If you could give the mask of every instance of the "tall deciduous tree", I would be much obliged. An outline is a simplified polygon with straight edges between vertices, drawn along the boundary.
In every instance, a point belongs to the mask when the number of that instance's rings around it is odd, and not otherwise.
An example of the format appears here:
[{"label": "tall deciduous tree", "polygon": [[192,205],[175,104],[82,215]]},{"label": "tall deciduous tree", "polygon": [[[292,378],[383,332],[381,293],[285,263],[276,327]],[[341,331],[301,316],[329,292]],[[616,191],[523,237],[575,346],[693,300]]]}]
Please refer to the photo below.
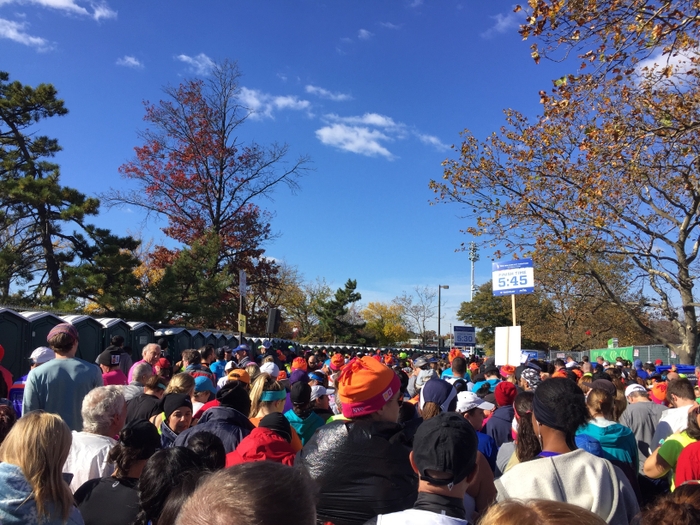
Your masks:
[{"label": "tall deciduous tree", "polygon": [[[446,160],[443,181],[431,183],[439,199],[463,203],[475,222],[467,231],[499,246],[503,252],[560,251],[577,263],[579,272],[585,272],[639,331],[674,348],[684,362],[694,362],[699,341],[694,278],[698,270],[700,190],[697,167],[700,160],[700,72],[698,55],[699,27],[696,2],[684,1],[662,2],[608,0],[572,2],[538,0],[530,3],[533,10],[521,32],[525,37],[536,36],[545,44],[532,50],[535,59],[577,52],[582,60],[575,65],[576,73],[557,79],[551,92],[541,91],[542,115],[532,120],[515,111],[506,110],[507,125],[481,142],[466,131],[457,159]],[[624,293],[595,267],[598,260],[616,261],[630,269]],[[679,346],[649,318],[660,315],[673,325],[682,342]],[[629,295],[640,298],[636,303],[628,300]]]},{"label": "tall deciduous tree", "polygon": [[427,343],[427,323],[436,316],[436,310],[437,306],[436,302],[437,294],[435,290],[427,287],[416,286],[411,295],[403,292],[401,296],[395,298],[394,303],[400,306],[403,310],[404,317],[408,323],[410,329],[420,336],[424,347]]},{"label": "tall deciduous tree", "polygon": [[408,338],[409,333],[406,327],[407,324],[404,309],[399,305],[395,303],[370,302],[360,313],[366,324],[365,330],[375,337],[379,346],[392,346],[399,342],[404,341]]}]

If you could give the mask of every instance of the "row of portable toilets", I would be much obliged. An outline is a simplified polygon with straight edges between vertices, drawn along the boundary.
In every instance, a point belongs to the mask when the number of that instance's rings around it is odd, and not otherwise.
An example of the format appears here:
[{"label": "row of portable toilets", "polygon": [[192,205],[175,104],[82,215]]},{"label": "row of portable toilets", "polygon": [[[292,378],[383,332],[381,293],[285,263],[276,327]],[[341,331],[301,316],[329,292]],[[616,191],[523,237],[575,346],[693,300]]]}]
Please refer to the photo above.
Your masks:
[{"label": "row of portable toilets", "polygon": [[119,335],[125,339],[124,346],[131,346],[133,361],[139,360],[143,346],[164,337],[168,342],[168,355],[171,359],[178,360],[182,351],[191,348],[199,348],[209,343],[216,347],[225,346],[235,347],[239,344],[235,335],[174,327],[157,329],[144,322],[127,322],[121,319],[109,318],[95,318],[85,315],[57,316],[48,312],[28,311],[18,312],[5,308],[0,308],[0,343],[6,352],[0,364],[11,371],[14,378],[27,374],[30,365],[29,357],[34,349],[40,346],[46,346],[46,338],[50,330],[56,325],[67,322],[75,326],[79,334],[79,342],[77,357],[93,363],[97,357],[110,343],[112,337]]}]

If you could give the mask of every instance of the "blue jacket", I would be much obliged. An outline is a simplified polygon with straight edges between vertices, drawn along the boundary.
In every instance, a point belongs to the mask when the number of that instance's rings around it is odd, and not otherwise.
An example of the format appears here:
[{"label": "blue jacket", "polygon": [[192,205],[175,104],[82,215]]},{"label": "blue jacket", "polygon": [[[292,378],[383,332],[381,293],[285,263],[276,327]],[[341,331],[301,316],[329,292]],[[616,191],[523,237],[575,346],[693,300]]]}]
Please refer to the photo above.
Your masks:
[{"label": "blue jacket", "polygon": [[49,505],[50,518],[40,521],[35,501],[31,496],[32,489],[18,466],[6,463],[0,463],[0,522],[4,525],[20,525],[31,524],[52,525],[84,525],[84,522],[77,508],[73,506],[70,511],[65,523],[58,514],[53,504]]},{"label": "blue jacket", "polygon": [[500,382],[500,379],[496,378],[492,379],[491,379],[484,381],[480,381],[474,384],[473,388],[472,386],[472,391],[476,393],[484,384],[488,383],[490,388],[490,393],[494,393],[496,385]]},{"label": "blue jacket", "polygon": [[248,435],[255,428],[245,415],[232,408],[224,406],[214,406],[205,411],[197,425],[186,430],[177,436],[174,442],[174,446],[186,446],[190,438],[199,432],[207,431],[217,436],[222,440],[226,453],[232,452],[238,445],[242,439]]},{"label": "blue jacket", "polygon": [[511,406],[498,407],[487,422],[484,429],[485,434],[493,438],[496,444],[499,449],[503,443],[513,441],[512,432],[512,422],[514,418],[514,408]]},{"label": "blue jacket", "polygon": [[496,466],[496,460],[499,446],[498,448],[494,439],[480,431],[476,433],[478,438],[478,451],[481,452],[488,462],[492,472],[495,472]]},{"label": "blue jacket", "polygon": [[305,419],[300,418],[292,409],[284,413],[284,415],[290,423],[299,436],[303,445],[311,439],[316,430],[325,424],[325,421],[317,414],[313,412]]},{"label": "blue jacket", "polygon": [[636,438],[632,430],[627,427],[617,423],[604,427],[600,427],[590,422],[577,431],[577,435],[585,435],[599,442],[603,453],[602,458],[612,461],[617,461],[624,464],[631,464],[636,469],[638,466],[638,450]]}]

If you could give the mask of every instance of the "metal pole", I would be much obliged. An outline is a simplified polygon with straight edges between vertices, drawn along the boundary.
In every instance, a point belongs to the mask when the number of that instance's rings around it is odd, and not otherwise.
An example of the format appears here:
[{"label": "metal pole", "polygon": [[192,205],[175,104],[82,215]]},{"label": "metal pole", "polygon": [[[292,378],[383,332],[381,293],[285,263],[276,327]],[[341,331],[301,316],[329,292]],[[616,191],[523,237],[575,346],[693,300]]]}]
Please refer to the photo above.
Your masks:
[{"label": "metal pole", "polygon": [[468,252],[471,263],[470,280],[471,278],[470,297],[471,302],[476,291],[475,278],[475,262],[479,260],[479,257],[476,245],[476,243],[472,241],[469,244]]},{"label": "metal pole", "polygon": [[440,331],[441,309],[441,293],[442,285],[438,285],[438,313],[437,336],[437,350],[439,354],[440,348]]}]

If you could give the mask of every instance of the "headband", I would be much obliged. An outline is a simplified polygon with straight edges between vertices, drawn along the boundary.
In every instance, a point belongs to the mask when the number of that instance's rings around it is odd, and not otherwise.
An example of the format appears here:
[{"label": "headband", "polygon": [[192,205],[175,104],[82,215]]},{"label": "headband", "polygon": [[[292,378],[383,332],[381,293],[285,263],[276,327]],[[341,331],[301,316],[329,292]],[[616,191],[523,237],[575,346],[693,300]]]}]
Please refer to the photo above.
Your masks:
[{"label": "headband", "polygon": [[567,433],[567,429],[557,421],[556,414],[548,409],[539,399],[536,394],[533,399],[533,406],[532,410],[539,424]]},{"label": "headband", "polygon": [[281,400],[286,399],[287,395],[286,390],[280,390],[278,391],[265,391],[261,394],[260,401],[266,402],[269,401],[277,401]]}]

